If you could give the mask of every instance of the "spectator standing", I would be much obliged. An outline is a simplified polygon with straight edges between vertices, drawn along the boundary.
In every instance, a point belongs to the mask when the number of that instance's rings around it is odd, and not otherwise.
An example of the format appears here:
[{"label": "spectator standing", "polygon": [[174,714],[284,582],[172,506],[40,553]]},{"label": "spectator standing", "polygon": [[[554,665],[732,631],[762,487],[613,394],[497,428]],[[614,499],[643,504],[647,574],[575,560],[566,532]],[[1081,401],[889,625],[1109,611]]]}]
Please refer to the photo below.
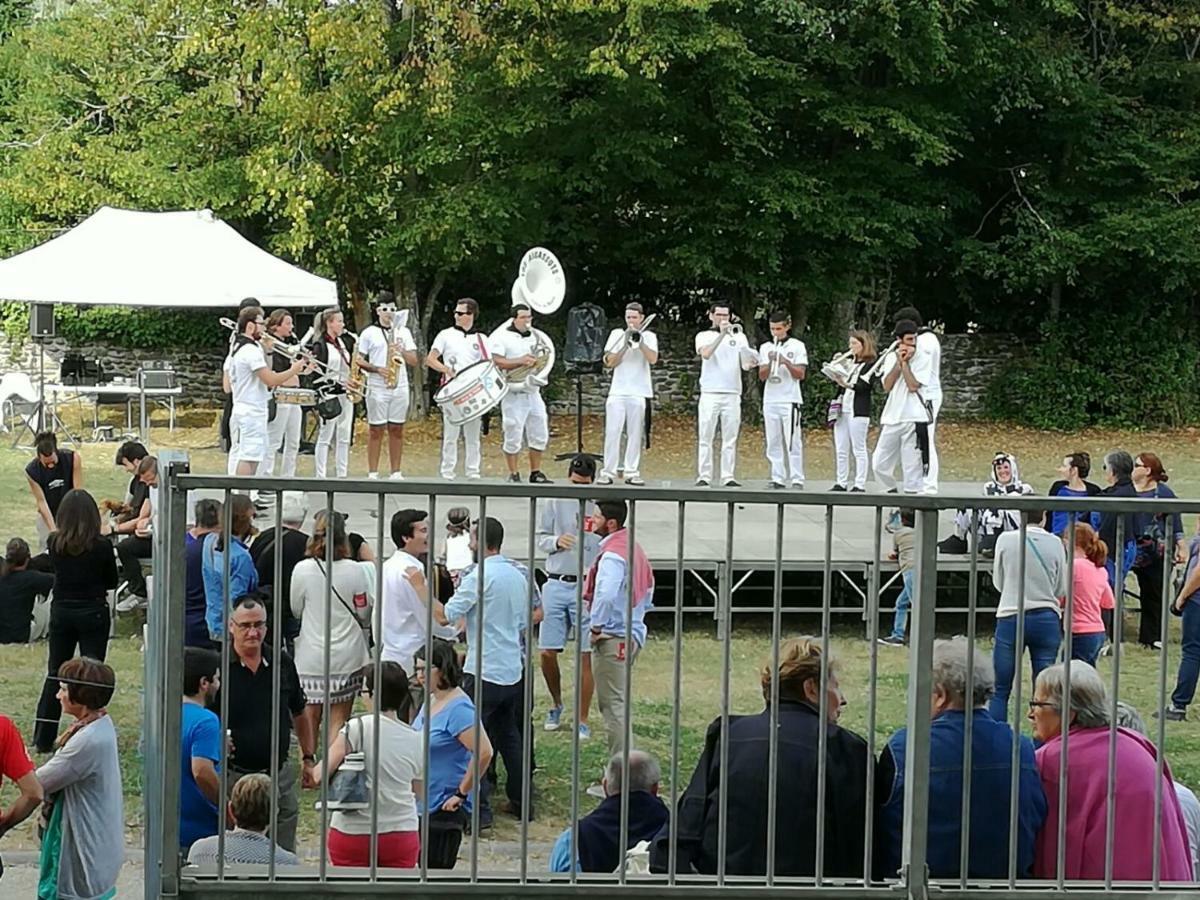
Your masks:
[{"label": "spectator standing", "polygon": [[[1020,661],[1028,647],[1034,681],[1042,669],[1054,663],[1061,639],[1060,604],[1068,589],[1066,561],[1062,542],[1044,530],[1045,512],[1026,510],[1026,532],[1023,546],[1020,531],[1007,531],[997,539],[992,578],[1000,597],[997,609],[993,660],[996,678],[996,690],[988,708],[997,721],[1007,721],[1008,700]],[[1024,647],[1016,646],[1019,607],[1022,598],[1024,603]],[[1023,592],[1020,577],[1021,558],[1025,555]]]},{"label": "spectator standing", "polygon": [[[204,583],[206,606],[206,621],[211,641],[218,644],[225,638],[225,610],[239,598],[256,590],[258,586],[257,573],[246,545],[253,531],[254,504],[247,495],[233,493],[230,497],[231,536],[219,531],[205,535],[202,552],[202,575]],[[229,578],[227,587],[225,580],[225,546],[229,547]]]},{"label": "spectator standing", "polygon": [[[540,667],[553,703],[545,720],[545,730],[554,731],[560,727],[563,703],[558,655],[569,648],[568,637],[574,627],[581,639],[583,659],[580,669],[580,706],[577,715],[580,739],[590,738],[588,715],[594,689],[591,664],[590,619],[586,606],[576,622],[576,590],[580,575],[577,541],[583,536],[583,572],[589,570],[597,555],[600,539],[591,529],[591,516],[581,518],[579,501],[564,499],[543,500],[536,537],[537,550],[545,555],[544,569],[548,580],[542,589],[544,617],[539,630]],[[596,478],[596,461],[582,453],[571,459],[567,478],[571,484],[591,484]]]},{"label": "spectator standing", "polygon": [[[294,664],[286,653],[274,660],[267,644],[267,616],[264,604],[256,597],[246,596],[235,602],[229,621],[232,649],[227,682],[219,690],[229,690],[228,725],[233,750],[228,760],[230,783],[235,784],[244,776],[255,773],[269,774],[273,755],[278,767],[275,785],[278,797],[277,839],[280,846],[294,853],[299,807],[299,794],[296,765],[288,756],[293,727],[300,750],[304,785],[313,785],[312,770],[315,763],[315,736],[304,713],[306,701]],[[271,746],[272,668],[277,664],[280,669],[278,746]],[[220,707],[219,691],[213,705]]]},{"label": "spectator standing", "polygon": [[58,701],[74,721],[55,743],[55,755],[37,770],[37,777],[48,798],[42,810],[43,828],[38,897],[101,898],[115,896],[115,883],[125,855],[122,781],[119,765],[117,733],[106,708],[115,690],[115,672],[104,663],[84,656],[65,661],[57,672],[59,678]]},{"label": "spectator standing", "polygon": [[[1161,636],[1163,596],[1164,559],[1167,554],[1174,554],[1174,561],[1181,564],[1187,562],[1187,549],[1180,514],[1139,513],[1133,516],[1133,535],[1135,547],[1133,570],[1138,583],[1140,600],[1139,643],[1146,648],[1162,650]],[[1146,499],[1177,499],[1174,491],[1167,486],[1168,475],[1156,453],[1144,452],[1136,457],[1131,479],[1139,497]]]},{"label": "spectator standing", "polygon": [[38,706],[33,742],[39,753],[48,753],[53,747],[61,715],[57,677],[58,669],[78,652],[84,656],[102,661],[106,655],[110,626],[107,592],[116,587],[118,575],[112,545],[100,532],[99,510],[92,496],[82,489],[74,489],[64,496],[58,511],[58,530],[49,538],[49,557],[55,580],[50,615],[47,677]]},{"label": "spectator standing", "polygon": [[1176,685],[1169,704],[1162,714],[1170,721],[1185,721],[1188,707],[1194,699],[1197,682],[1200,677],[1200,519],[1198,519],[1196,532],[1189,545],[1188,561],[1183,582],[1173,602],[1172,612],[1182,618],[1181,653]]},{"label": "spectator standing", "polygon": [[[402,509],[392,516],[391,535],[397,551],[383,564],[382,659],[396,663],[407,672],[414,671],[415,650],[426,645],[426,627],[429,617],[426,601],[429,591],[422,560],[429,549],[429,530],[428,515],[424,510]],[[452,640],[457,636],[453,626],[439,626],[434,620],[434,635]]]},{"label": "spectator standing", "polygon": [[206,536],[220,532],[222,517],[222,504],[214,499],[201,499],[196,502],[194,510],[195,525],[185,533],[184,557],[186,578],[185,593],[185,646],[210,649],[219,646],[211,638],[206,620],[207,606],[203,564],[203,550]]},{"label": "spectator standing", "polygon": [[456,586],[460,580],[462,572],[473,564],[474,560],[471,550],[471,526],[470,511],[465,507],[454,507],[447,511],[446,535],[444,545],[443,560]]},{"label": "spectator standing", "polygon": [[898,521],[893,531],[894,550],[898,564],[898,569],[902,579],[902,588],[896,602],[891,633],[885,637],[878,638],[878,642],[883,645],[902,646],[906,643],[906,633],[907,621],[914,592],[915,562],[915,511],[910,508],[901,508],[899,512]]},{"label": "spectator standing", "polygon": [[[1122,560],[1122,579],[1128,574],[1134,560],[1134,518],[1132,513],[1118,513],[1106,512],[1101,514],[1098,530],[1100,538],[1108,549],[1108,559],[1106,567],[1115,597],[1120,600],[1120,593],[1114,580],[1116,559],[1120,553]],[[1137,497],[1137,491],[1132,482],[1133,458],[1124,450],[1113,450],[1105,455],[1103,467],[1108,485],[1101,492],[1100,496],[1126,498]],[[1119,519],[1123,519],[1121,546],[1117,542],[1117,527]]]},{"label": "spectator standing", "polygon": [[425,728],[429,729],[429,768],[425,793],[428,801],[418,792],[418,806],[429,819],[428,867],[440,869],[454,868],[464,831],[475,799],[475,772],[485,773],[493,760],[493,749],[486,730],[480,727],[478,748],[475,744],[475,724],[476,710],[472,697],[462,689],[462,670],[455,647],[447,641],[434,639],[428,667],[425,659],[426,647],[417,648],[415,662],[416,681],[426,692],[426,702],[412,723],[413,730],[424,739]]},{"label": "spectator standing", "polygon": [[[1072,642],[1071,657],[1095,666],[1106,635],[1103,619],[1104,610],[1112,612],[1114,605],[1113,591],[1108,581],[1106,572],[1107,548],[1089,524],[1078,522],[1075,526],[1075,555],[1073,563],[1073,579]],[[1060,599],[1065,606],[1066,596]]]},{"label": "spectator standing", "polygon": [[[282,494],[280,515],[283,528],[278,535],[273,525],[259,533],[250,545],[249,550],[258,578],[258,587],[262,589],[271,588],[273,597],[279,597],[282,602],[283,634],[285,645],[291,654],[300,631],[300,621],[292,614],[290,603],[292,575],[296,567],[306,556],[309,537],[302,529],[308,512],[305,494],[299,491],[287,491]],[[277,551],[282,553],[281,580],[277,590],[274,583],[276,555]],[[285,470],[288,455],[285,450]]]},{"label": "spectator standing", "polygon": [[37,515],[36,524],[40,549],[45,546],[49,535],[55,531],[58,511],[61,502],[71,490],[84,488],[82,457],[72,450],[59,450],[54,432],[48,431],[37,434],[35,441],[35,458],[28,463],[25,469],[26,478],[35,503]]},{"label": "spectator standing", "polygon": [[[505,529],[498,520],[489,517],[483,522],[476,522],[472,530],[472,551],[477,552],[482,541],[485,551],[484,573],[481,583],[479,566],[468,569],[463,575],[457,590],[445,605],[435,604],[434,616],[441,625],[448,625],[465,616],[468,651],[464,667],[463,690],[474,698],[476,678],[482,680],[480,701],[482,722],[493,745],[504,761],[506,776],[507,811],[517,818],[533,819],[532,796],[530,809],[522,809],[522,782],[525,773],[522,758],[523,734],[517,723],[522,721],[524,662],[521,640],[531,598],[526,574],[501,553]],[[490,787],[486,779],[480,790],[480,823],[491,822]],[[476,646],[477,632],[476,623],[481,602],[483,606],[483,647]]]},{"label": "spectator standing", "polygon": [[[1047,495],[1054,497],[1094,497],[1101,494],[1101,488],[1094,483],[1086,480],[1090,474],[1091,462],[1090,455],[1085,451],[1076,451],[1064,457],[1058,471],[1060,478],[1051,485]],[[1051,532],[1065,539],[1071,514],[1065,511],[1053,511],[1051,515]],[[1094,512],[1081,512],[1075,514],[1076,521],[1087,523],[1094,529],[1099,528],[1101,514]]]},{"label": "spectator standing", "polygon": [[[591,531],[601,539],[595,560],[587,571],[583,592],[590,614],[591,664],[598,708],[604,719],[610,756],[621,753],[625,744],[625,723],[627,698],[625,694],[625,667],[633,665],[648,635],[643,616],[653,606],[654,573],[641,546],[632,541],[625,525],[628,512],[627,502],[606,500],[597,503],[591,517]],[[632,614],[627,623],[626,611],[629,591],[629,579],[632,579]]]},{"label": "spectator standing", "polygon": [[[414,868],[419,861],[420,838],[416,800],[424,766],[422,735],[409,725],[414,713],[407,672],[395,662],[382,662],[380,683],[376,686],[374,666],[368,667],[363,691],[367,712],[348,721],[334,738],[325,761],[315,768],[314,777],[318,783],[328,774],[336,772],[349,752],[362,753],[369,797],[376,803],[378,866],[390,868]],[[371,858],[372,810],[368,808],[334,811],[327,842],[331,861],[336,866],[369,867]],[[378,762],[376,758],[376,706],[379,714]],[[378,771],[378,786],[373,782]]]},{"label": "spectator standing", "polygon": [[[336,734],[349,717],[354,701],[363,685],[363,668],[370,660],[369,632],[375,580],[367,572],[374,569],[352,559],[343,515],[334,512],[330,520],[323,510],[314,517],[313,533],[308,543],[307,558],[296,565],[291,583],[290,600],[292,613],[302,624],[296,644],[296,666],[307,701],[306,714],[313,734],[318,735],[326,698],[330,705],[329,733]],[[332,541],[331,588],[326,589],[327,541]],[[329,669],[325,669],[327,652]]]},{"label": "spectator standing", "polygon": [[8,541],[4,558],[0,562],[0,644],[19,643],[28,643],[30,639],[32,618],[36,598],[49,596],[54,585],[54,576],[50,573],[34,571],[27,568],[31,557],[29,545],[20,537]]},{"label": "spectator standing", "polygon": [[43,789],[35,774],[35,768],[27,752],[20,732],[9,718],[0,714],[0,787],[6,778],[15,784],[19,793],[7,810],[0,811],[0,837],[20,824],[42,804],[44,797]]},{"label": "spectator standing", "polygon": [[[268,865],[273,855],[276,865],[298,865],[299,861],[295,853],[285,848],[267,835],[270,822],[272,784],[268,775],[257,773],[242,777],[230,791],[228,811],[236,827],[225,835],[224,859],[226,864],[249,864]],[[191,846],[187,864],[215,866],[219,859],[219,836],[215,835],[198,840]]]},{"label": "spectator standing", "polygon": [[[995,674],[990,661],[963,637],[935,643],[932,660],[932,715],[930,749],[927,864],[931,878],[959,878],[963,824],[961,815],[966,716],[972,717],[971,798],[967,877],[973,879],[1004,879],[1008,875],[1010,796],[1014,733],[1007,723],[995,720],[986,708],[995,687]],[[881,753],[876,775],[877,816],[874,865],[877,878],[897,878],[901,865],[907,731],[903,728],[894,733]],[[1033,743],[1026,737],[1020,736],[1016,865],[1017,878],[1027,877],[1033,865],[1035,840],[1046,814],[1046,800],[1035,761]],[[967,670],[973,656],[974,677],[968,697]]]},{"label": "spectator standing", "polygon": [[183,853],[197,840],[217,833],[220,783],[218,771],[221,755],[221,729],[218,717],[210,708],[220,686],[220,656],[216,651],[187,646],[184,651],[184,691],[181,722],[181,765],[179,838]]}]

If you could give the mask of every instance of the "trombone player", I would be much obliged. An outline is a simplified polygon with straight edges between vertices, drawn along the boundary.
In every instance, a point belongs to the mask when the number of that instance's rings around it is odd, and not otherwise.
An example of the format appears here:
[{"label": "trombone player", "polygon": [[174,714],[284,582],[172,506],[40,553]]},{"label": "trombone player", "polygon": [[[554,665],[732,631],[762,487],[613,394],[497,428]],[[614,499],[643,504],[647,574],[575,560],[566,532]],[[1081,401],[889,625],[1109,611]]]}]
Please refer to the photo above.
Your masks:
[{"label": "trombone player", "polygon": [[763,403],[766,455],[770,468],[770,489],[781,489],[790,484],[793,488],[804,489],[803,451],[801,417],[802,401],[800,382],[805,379],[808,360],[805,344],[790,335],[791,319],[787,312],[775,311],[769,317],[770,340],[759,347],[759,378],[764,382]]},{"label": "trombone player", "polygon": [[[520,452],[523,441],[529,447],[530,483],[552,483],[541,470],[542,456],[548,444],[549,435],[547,410],[540,392],[543,374],[533,372],[520,386],[512,386],[501,404],[503,431],[503,449],[509,473],[508,480],[517,484],[522,480],[518,470]],[[519,302],[512,307],[512,322],[494,333],[491,340],[493,361],[504,372],[537,365],[540,342],[532,327],[532,309],[527,303]]]},{"label": "trombone player", "polygon": [[416,345],[410,330],[400,323],[394,293],[385,290],[378,293],[374,301],[376,323],[363,330],[356,350],[360,357],[360,368],[368,373],[366,403],[368,426],[368,478],[377,480],[384,433],[388,438],[390,480],[401,480],[404,429],[409,405],[408,367],[418,365]]},{"label": "trombone player", "polygon": [[737,442],[740,429],[742,382],[741,371],[757,367],[758,355],[749,346],[740,324],[734,323],[730,305],[725,302],[715,302],[710,307],[709,316],[712,327],[697,334],[695,338],[696,354],[701,358],[700,395],[698,409],[698,467],[697,486],[710,486],[713,478],[712,446],[719,422],[722,435],[720,478],[723,487],[740,487],[734,476]]},{"label": "trombone player", "polygon": [[647,329],[651,318],[647,320],[640,302],[626,303],[624,313],[625,329],[612,329],[605,344],[604,366],[612,370],[612,378],[605,406],[605,432],[603,468],[597,480],[598,484],[611,484],[617,473],[622,431],[626,439],[623,469],[625,484],[636,486],[645,484],[639,473],[640,460],[648,414],[648,404],[654,395],[650,368],[658,362],[658,344],[656,335]]}]

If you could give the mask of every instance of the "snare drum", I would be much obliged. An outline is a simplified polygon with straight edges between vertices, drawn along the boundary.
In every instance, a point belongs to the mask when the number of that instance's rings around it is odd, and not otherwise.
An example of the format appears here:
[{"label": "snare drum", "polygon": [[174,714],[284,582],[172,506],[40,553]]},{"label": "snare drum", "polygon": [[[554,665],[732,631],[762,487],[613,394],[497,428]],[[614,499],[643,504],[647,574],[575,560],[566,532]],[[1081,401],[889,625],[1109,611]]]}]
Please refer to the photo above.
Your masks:
[{"label": "snare drum", "polygon": [[316,391],[312,389],[293,387],[279,387],[274,390],[273,396],[277,404],[296,405],[304,407],[311,407],[316,405],[317,400]]},{"label": "snare drum", "polygon": [[434,399],[441,408],[448,424],[461,425],[481,417],[500,403],[509,391],[509,385],[492,360],[483,360],[467,367],[457,374],[437,392]]}]

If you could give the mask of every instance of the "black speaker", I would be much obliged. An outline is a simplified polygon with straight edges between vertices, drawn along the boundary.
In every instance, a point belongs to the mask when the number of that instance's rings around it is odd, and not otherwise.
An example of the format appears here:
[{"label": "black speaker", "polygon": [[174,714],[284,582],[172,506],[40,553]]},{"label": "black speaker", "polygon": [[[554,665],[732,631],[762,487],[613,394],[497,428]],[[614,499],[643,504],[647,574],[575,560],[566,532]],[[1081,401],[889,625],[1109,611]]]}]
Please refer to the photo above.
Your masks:
[{"label": "black speaker", "polygon": [[580,368],[594,367],[601,364],[608,331],[605,313],[598,305],[588,303],[573,307],[568,313],[565,355],[565,363],[569,366]]},{"label": "black speaker", "polygon": [[30,316],[30,324],[31,336],[35,338],[47,338],[55,336],[55,329],[54,308],[52,304],[44,304],[36,303],[31,305]]}]

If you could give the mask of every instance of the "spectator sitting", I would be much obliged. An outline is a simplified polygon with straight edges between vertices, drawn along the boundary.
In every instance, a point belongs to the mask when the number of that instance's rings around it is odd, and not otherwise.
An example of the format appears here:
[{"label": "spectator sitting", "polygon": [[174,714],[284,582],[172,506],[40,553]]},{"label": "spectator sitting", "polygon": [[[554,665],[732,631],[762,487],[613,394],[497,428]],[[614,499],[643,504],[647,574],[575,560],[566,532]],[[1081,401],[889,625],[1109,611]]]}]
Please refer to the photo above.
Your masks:
[{"label": "spectator sitting", "polygon": [[[995,675],[990,660],[963,637],[936,642],[932,659],[932,715],[929,772],[929,838],[927,848],[929,875],[934,878],[959,878],[962,825],[961,813],[968,665],[973,656],[974,674],[970,701],[972,722],[971,809],[967,877],[974,879],[1006,879],[1008,871],[1011,774],[1013,732],[1007,723],[996,721],[985,708],[995,688]],[[877,796],[880,806],[876,820],[875,865],[877,878],[895,878],[901,866],[907,730],[902,728],[887,741],[876,770]],[[1029,737],[1020,739],[1020,761],[1016,871],[1019,878],[1027,877],[1033,864],[1035,839],[1046,814],[1046,802]]]},{"label": "spectator sitting", "polygon": [[[1042,744],[1035,754],[1048,805],[1048,814],[1035,846],[1034,878],[1057,878],[1060,768],[1064,723],[1070,732],[1067,753],[1067,782],[1064,875],[1067,880],[1097,880],[1106,879],[1106,831],[1108,816],[1109,745],[1112,734],[1105,686],[1097,671],[1086,663],[1075,661],[1048,667],[1039,674],[1029,712],[1034,739]],[[1160,820],[1155,821],[1157,766],[1155,746],[1140,735],[1123,728],[1115,728],[1115,766],[1120,775],[1113,785],[1116,810],[1111,877],[1116,881],[1150,881],[1154,874],[1153,856],[1156,830],[1161,832],[1158,874],[1163,881],[1191,881],[1192,867],[1185,824],[1168,766],[1163,762]],[[1070,706],[1066,708],[1064,682],[1067,665],[1070,669]]]},{"label": "spectator sitting", "polygon": [[186,578],[185,591],[185,646],[210,649],[220,646],[211,640],[206,620],[207,608],[203,568],[203,548],[206,535],[219,533],[221,527],[222,505],[218,500],[205,498],[197,501],[194,509],[195,525],[185,533],[184,557]]},{"label": "spectator sitting", "polygon": [[56,754],[37,770],[37,777],[48,799],[42,809],[43,824],[40,885],[52,884],[55,898],[97,898],[114,896],[117,877],[125,858],[123,802],[123,788],[119,764],[117,732],[106,710],[115,690],[115,672],[107,664],[81,656],[64,662],[58,671],[58,702],[75,721],[55,742]]},{"label": "spectator sitting", "polygon": [[[1008,495],[1032,495],[1035,489],[1020,480],[1016,457],[1006,452],[997,452],[992,461],[992,478],[984,483],[984,495],[990,497],[1002,497]],[[996,507],[978,510],[977,527],[977,550],[985,555],[993,553],[999,534],[1019,528],[1019,516],[1016,511]],[[958,509],[955,518],[955,534],[938,543],[938,551],[949,554],[963,554],[969,552],[970,547],[968,538],[974,513],[967,509]]]},{"label": "spectator sitting", "polygon": [[[1088,453],[1084,451],[1077,451],[1064,457],[1058,471],[1062,478],[1051,485],[1047,495],[1054,497],[1093,497],[1101,494],[1101,488],[1094,483],[1086,480],[1090,472],[1091,461]],[[1056,535],[1065,538],[1071,514],[1065,511],[1053,511],[1051,515],[1050,532]],[[1080,512],[1075,514],[1075,521],[1088,524],[1094,529],[1099,529],[1100,514],[1096,512]]]},{"label": "spectator sitting", "polygon": [[0,562],[0,644],[19,643],[29,643],[34,606],[38,596],[49,596],[54,584],[53,574],[29,570],[30,549],[26,541],[18,537],[8,541],[4,558]]},{"label": "spectator sitting", "polygon": [[[1190,788],[1176,780],[1174,785],[1177,798],[1184,818],[1191,857],[1194,877],[1200,878],[1200,800]],[[1117,725],[1148,739],[1147,729],[1144,722],[1137,710],[1129,704],[1119,700],[1117,707]]]},{"label": "spectator sitting", "polygon": [[[1107,559],[1107,548],[1089,524],[1080,522],[1075,525],[1075,554],[1073,564],[1073,603],[1071,629],[1071,657],[1095,666],[1106,635],[1103,616],[1105,610],[1112,611],[1114,607],[1113,591],[1108,582],[1105,566]],[[1065,607],[1066,596],[1060,598]]]},{"label": "spectator sitting", "polygon": [[144,445],[135,441],[127,441],[121,445],[116,454],[115,464],[123,469],[131,476],[126,495],[122,501],[103,500],[100,506],[112,515],[110,533],[117,535],[133,534],[144,503],[148,498],[148,488],[138,475],[138,468],[142,460],[149,455]]},{"label": "spectator sitting", "polygon": [[888,527],[893,533],[893,545],[902,581],[902,588],[896,600],[892,631],[888,636],[879,638],[878,642],[883,645],[900,646],[905,645],[907,620],[914,591],[913,587],[915,558],[915,511],[910,508],[900,508],[898,512],[898,519],[894,528]]},{"label": "spectator sitting", "polygon": [[50,534],[55,532],[59,505],[72,489],[81,489],[84,485],[81,456],[75,451],[58,449],[56,435],[51,431],[38,433],[35,439],[35,457],[26,467],[25,472],[30,491],[35,501],[37,516],[36,521],[39,549],[46,546]]},{"label": "spectator sitting", "polygon": [[[335,773],[350,752],[362,753],[368,797],[377,800],[377,865],[388,868],[414,868],[419,862],[420,838],[416,794],[420,788],[424,766],[423,735],[410,726],[414,711],[407,672],[397,663],[384,661],[381,665],[380,684],[375,686],[375,666],[368,666],[363,694],[368,712],[347,722],[331,743],[326,761],[315,767],[314,777],[318,785],[326,773]],[[370,806],[360,809],[334,810],[327,841],[330,859],[334,866],[369,867],[371,858],[372,810]],[[379,714],[379,757],[376,763],[375,706]],[[379,779],[377,792],[372,782],[377,768]]]},{"label": "spectator sitting", "polygon": [[144,489],[144,498],[138,509],[129,534],[117,543],[116,548],[127,587],[127,595],[116,605],[117,613],[128,613],[147,605],[148,590],[141,564],[142,560],[152,558],[153,544],[151,531],[157,494],[158,465],[156,457],[146,455],[138,464],[136,477]]},{"label": "spectator sitting", "polygon": [[1176,686],[1171,696],[1171,702],[1163,711],[1164,717],[1171,721],[1182,721],[1186,719],[1187,708],[1194,699],[1197,682],[1200,677],[1200,520],[1198,518],[1196,532],[1188,546],[1188,559],[1184,579],[1173,602],[1172,611],[1182,618],[1181,653]]},{"label": "spectator sitting", "polygon": [[[574,867],[576,871],[611,873],[618,870],[623,854],[619,851],[623,765],[622,754],[610,757],[603,782],[606,797],[595,810],[579,820]],[[629,755],[628,825],[626,851],[643,841],[650,842],[669,823],[669,810],[659,796],[661,773],[659,765],[653,757],[642,751],[632,750]],[[570,872],[572,867],[570,857],[573,828],[568,827],[559,836],[551,852],[549,867],[550,872]]]},{"label": "spectator sitting", "polygon": [[184,691],[181,721],[181,765],[179,838],[181,850],[185,852],[197,840],[217,833],[220,783],[217,768],[220,762],[222,730],[217,715],[208,708],[220,687],[220,655],[214,651],[193,647],[184,647]]},{"label": "spectator sitting", "polygon": [[27,753],[23,740],[14,723],[7,717],[0,715],[0,788],[5,778],[15,784],[19,793],[7,810],[0,810],[0,837],[20,824],[40,806],[44,799],[43,789],[35,774],[35,768]]},{"label": "spectator sitting", "polygon": [[[305,558],[309,536],[301,530],[307,515],[306,495],[299,491],[287,491],[282,494],[280,517],[283,531],[277,537],[274,525],[258,534],[248,549],[257,571],[259,589],[272,588],[272,594],[283,599],[283,636],[289,653],[294,653],[294,642],[300,631],[300,622],[292,613],[289,600],[293,570]],[[274,584],[277,546],[282,547],[281,580],[277,591]]]},{"label": "spectator sitting", "polygon": [[[778,693],[777,822],[774,872],[780,876],[811,876],[815,872],[818,754],[820,723],[822,658],[820,641],[812,637],[785,640],[779,648]],[[730,875],[764,875],[766,871],[769,748],[772,671],[769,661],[761,670],[761,688],[768,707],[756,715],[729,716],[727,791],[725,872]],[[829,657],[826,674],[827,754],[825,768],[827,799],[824,810],[824,875],[828,877],[859,877],[863,874],[867,749],[864,739],[837,724],[845,700],[839,686],[837,660]],[[677,866],[680,873],[714,874],[717,870],[718,829],[720,825],[721,719],[715,719],[708,729],[703,752],[677,810]],[[651,871],[668,871],[670,829],[660,832],[651,850]]]},{"label": "spectator sitting", "polygon": [[[246,775],[237,782],[230,793],[228,808],[236,827],[225,835],[224,860],[226,864],[255,864],[268,865],[273,854],[276,865],[299,865],[299,860],[295,854],[272,841],[266,834],[270,824],[272,784],[268,775],[262,773]],[[188,855],[188,865],[216,865],[219,857],[219,836],[215,835],[195,841]]]},{"label": "spectator sitting", "polygon": [[250,497],[242,494],[232,494],[230,500],[230,509],[232,539],[228,541],[231,548],[229,560],[229,582],[226,586],[224,555],[226,537],[220,530],[205,535],[202,551],[202,575],[205,589],[206,619],[210,640],[217,645],[225,638],[225,610],[238,598],[256,590],[258,585],[258,576],[246,544],[252,534],[255,509]]}]

